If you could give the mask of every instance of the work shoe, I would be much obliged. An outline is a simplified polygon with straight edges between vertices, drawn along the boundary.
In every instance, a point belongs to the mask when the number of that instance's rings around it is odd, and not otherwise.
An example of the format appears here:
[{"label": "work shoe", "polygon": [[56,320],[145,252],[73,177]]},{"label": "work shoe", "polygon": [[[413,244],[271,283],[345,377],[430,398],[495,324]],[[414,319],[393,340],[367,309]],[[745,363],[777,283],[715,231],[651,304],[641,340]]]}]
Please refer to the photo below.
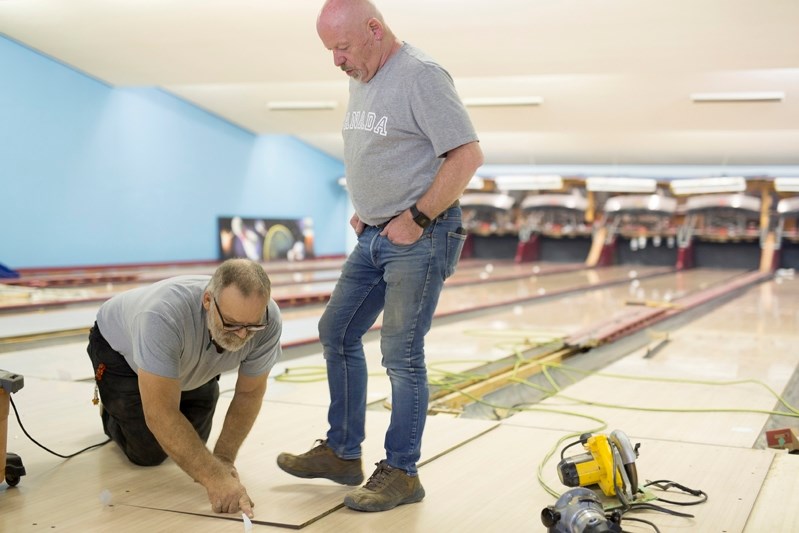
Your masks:
[{"label": "work shoe", "polygon": [[424,498],[425,493],[418,476],[410,476],[404,470],[389,466],[387,462],[384,460],[376,464],[377,468],[368,481],[364,486],[347,494],[344,499],[344,504],[354,510],[371,512],[389,510],[399,505],[419,502]]},{"label": "work shoe", "polygon": [[281,453],[277,459],[278,466],[287,473],[302,478],[326,478],[340,484],[353,486],[361,484],[364,478],[361,459],[346,460],[339,458],[327,444],[326,440],[317,439],[316,446],[309,451],[300,455]]}]

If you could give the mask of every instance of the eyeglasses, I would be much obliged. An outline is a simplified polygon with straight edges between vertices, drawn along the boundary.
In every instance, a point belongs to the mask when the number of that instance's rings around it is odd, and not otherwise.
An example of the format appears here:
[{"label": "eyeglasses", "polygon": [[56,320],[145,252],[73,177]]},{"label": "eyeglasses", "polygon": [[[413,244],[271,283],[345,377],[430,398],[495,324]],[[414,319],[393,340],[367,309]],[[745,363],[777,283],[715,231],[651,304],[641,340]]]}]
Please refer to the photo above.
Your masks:
[{"label": "eyeglasses", "polygon": [[232,332],[238,331],[242,329],[253,332],[262,330],[266,328],[268,324],[268,304],[266,311],[266,323],[260,324],[228,324],[225,320],[218,305],[214,297],[213,301],[219,316],[222,323],[222,326],[225,331]]}]

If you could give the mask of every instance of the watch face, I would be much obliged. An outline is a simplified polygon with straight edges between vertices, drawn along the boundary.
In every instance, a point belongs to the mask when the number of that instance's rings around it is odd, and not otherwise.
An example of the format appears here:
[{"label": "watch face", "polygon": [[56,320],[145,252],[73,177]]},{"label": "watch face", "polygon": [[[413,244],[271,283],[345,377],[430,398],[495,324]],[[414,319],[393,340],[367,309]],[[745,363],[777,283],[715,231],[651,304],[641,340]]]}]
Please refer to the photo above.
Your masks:
[{"label": "watch face", "polygon": [[423,213],[419,211],[415,204],[410,208],[413,218],[414,222],[418,225],[423,228],[427,228],[431,223],[431,219]]},{"label": "watch face", "polygon": [[414,220],[421,228],[426,228],[430,225],[431,221],[426,215],[420,212],[415,218],[414,216]]}]

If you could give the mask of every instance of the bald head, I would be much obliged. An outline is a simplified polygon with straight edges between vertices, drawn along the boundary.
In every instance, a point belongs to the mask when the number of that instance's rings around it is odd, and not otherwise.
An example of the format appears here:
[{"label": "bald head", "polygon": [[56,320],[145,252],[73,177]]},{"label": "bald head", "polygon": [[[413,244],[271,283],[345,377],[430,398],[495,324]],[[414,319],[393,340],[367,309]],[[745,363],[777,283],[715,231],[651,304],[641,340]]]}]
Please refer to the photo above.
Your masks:
[{"label": "bald head", "polygon": [[365,26],[371,18],[377,19],[382,25],[383,21],[382,16],[374,4],[368,0],[327,0],[320,11],[317,21],[317,31],[320,32],[320,28],[330,29],[335,28],[339,29],[348,28],[353,28]]},{"label": "bald head", "polygon": [[385,23],[381,14],[374,4],[368,0],[327,0],[320,11],[317,20],[317,33],[327,49],[333,52],[334,64],[352,78],[363,83],[367,83],[400,45]]}]

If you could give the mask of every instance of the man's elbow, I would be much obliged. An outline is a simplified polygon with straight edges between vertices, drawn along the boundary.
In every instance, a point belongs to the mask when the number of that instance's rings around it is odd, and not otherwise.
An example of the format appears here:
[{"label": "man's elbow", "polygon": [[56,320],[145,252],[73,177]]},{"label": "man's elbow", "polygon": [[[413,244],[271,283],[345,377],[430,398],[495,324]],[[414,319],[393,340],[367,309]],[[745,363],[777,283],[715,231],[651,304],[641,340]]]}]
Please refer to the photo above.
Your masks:
[{"label": "man's elbow", "polygon": [[157,437],[163,431],[167,429],[169,424],[163,410],[151,407],[149,409],[144,403],[143,409],[145,425],[153,435]]},{"label": "man's elbow", "polygon": [[473,172],[483,164],[484,158],[482,150],[478,141],[473,141],[459,147],[454,153],[457,157],[457,159],[464,168]]},{"label": "man's elbow", "polygon": [[484,155],[480,146],[479,141],[471,143],[473,155],[472,156],[472,165],[475,171],[481,166],[483,165],[484,161]]}]

